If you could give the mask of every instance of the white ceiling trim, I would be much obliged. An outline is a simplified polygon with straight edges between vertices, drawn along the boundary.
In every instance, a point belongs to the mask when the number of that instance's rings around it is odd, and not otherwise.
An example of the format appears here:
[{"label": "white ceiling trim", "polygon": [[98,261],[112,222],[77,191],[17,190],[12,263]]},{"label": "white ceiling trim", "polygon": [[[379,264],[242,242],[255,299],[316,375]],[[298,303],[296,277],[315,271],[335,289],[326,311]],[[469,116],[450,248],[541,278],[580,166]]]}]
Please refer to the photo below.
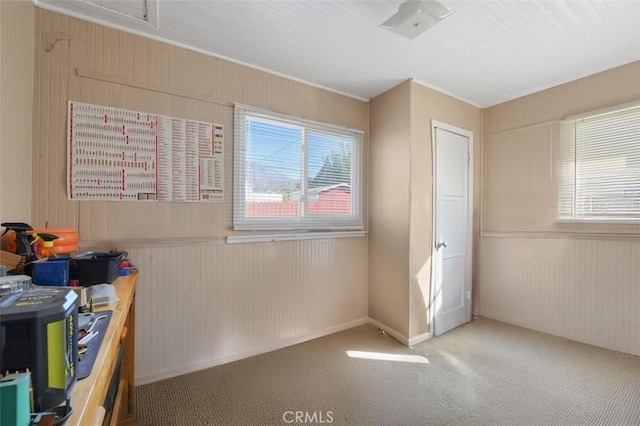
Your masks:
[{"label": "white ceiling trim", "polygon": [[[369,99],[337,90],[314,83],[282,73],[257,66],[206,50],[172,40],[168,38],[157,36],[98,18],[71,11],[63,7],[59,7],[41,0],[31,0],[34,5],[40,8],[94,23],[107,27],[168,44],[174,46],[217,58],[233,63],[273,75],[344,96],[364,102],[369,102]],[[151,22],[147,22],[124,14],[118,14],[128,19],[130,19],[151,25]],[[157,16],[157,7],[154,12],[156,15],[156,28],[160,28]],[[119,13],[114,11],[112,12],[105,8],[104,10],[109,13]]]}]

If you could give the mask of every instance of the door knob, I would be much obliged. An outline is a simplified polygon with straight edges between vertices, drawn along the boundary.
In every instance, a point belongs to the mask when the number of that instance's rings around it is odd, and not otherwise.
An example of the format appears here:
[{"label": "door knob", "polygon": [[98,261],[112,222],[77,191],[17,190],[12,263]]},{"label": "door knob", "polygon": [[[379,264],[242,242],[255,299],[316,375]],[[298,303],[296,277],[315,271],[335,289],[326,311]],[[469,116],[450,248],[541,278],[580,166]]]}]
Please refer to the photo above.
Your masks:
[{"label": "door knob", "polygon": [[436,249],[440,249],[442,247],[446,248],[447,246],[446,242],[443,240],[439,240],[436,244]]}]

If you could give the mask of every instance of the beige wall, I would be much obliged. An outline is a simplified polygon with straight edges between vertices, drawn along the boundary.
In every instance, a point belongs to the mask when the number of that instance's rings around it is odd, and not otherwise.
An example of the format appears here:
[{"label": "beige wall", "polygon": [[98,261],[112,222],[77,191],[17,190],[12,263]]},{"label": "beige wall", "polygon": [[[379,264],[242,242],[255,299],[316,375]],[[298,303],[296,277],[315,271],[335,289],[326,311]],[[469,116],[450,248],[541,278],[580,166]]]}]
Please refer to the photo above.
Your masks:
[{"label": "beige wall", "polygon": [[611,227],[559,226],[555,220],[555,187],[556,171],[555,167],[558,133],[558,121],[572,115],[626,103],[640,99],[640,61],[633,63],[498,105],[484,110],[484,125],[483,148],[484,152],[483,211],[483,231],[527,231],[592,232],[637,233],[639,228],[626,226]]},{"label": "beige wall", "polygon": [[[36,108],[34,120],[33,225],[71,226],[79,229],[83,248],[110,247],[128,250],[139,271],[136,375],[142,383],[269,350],[358,323],[367,318],[367,238],[227,245],[222,238],[232,233],[232,172],[233,110],[228,103],[238,102],[279,112],[368,131],[368,103],[363,102],[193,52],[40,9],[36,12]],[[67,99],[224,124],[226,151],[226,189],[224,204],[68,202],[65,190],[66,115]],[[97,74],[90,78],[76,76],[76,69]]]},{"label": "beige wall", "polygon": [[33,115],[34,45],[35,40],[34,19],[34,8],[28,0],[20,1],[0,1],[0,183],[0,222],[14,221],[31,222],[32,121]]},{"label": "beige wall", "polygon": [[[411,82],[411,183],[410,258],[409,272],[410,278],[410,338],[430,332],[429,309],[431,275],[431,256],[433,244],[432,186],[433,178],[431,120],[436,120],[472,132],[474,137],[473,233],[474,242],[473,257],[474,272],[478,253],[480,182],[480,151],[481,109],[419,84]],[[477,280],[472,278],[474,291]]]},{"label": "beige wall", "polygon": [[494,238],[486,237],[482,239],[482,296],[481,315],[487,317],[579,341],[640,356],[640,287],[640,243],[632,241],[569,238],[559,235],[534,238],[529,236],[513,235],[507,238]]},{"label": "beige wall", "polygon": [[[474,151],[479,152],[481,117],[480,109],[411,81],[407,81],[371,101],[370,111],[371,133],[370,156],[370,235],[369,258],[369,316],[394,331],[404,341],[422,337],[430,332],[429,306],[431,273],[432,221],[432,153],[431,120],[433,119],[471,131],[474,135]],[[480,178],[480,157],[478,153],[475,157],[474,204],[474,236],[478,235],[478,217]]]},{"label": "beige wall", "polygon": [[559,121],[571,115],[626,103],[640,99],[640,61],[607,71],[489,108],[484,111],[482,231],[480,305],[482,315],[558,335],[640,355],[638,335],[640,320],[636,310],[640,303],[638,253],[640,242],[640,225],[560,224],[556,222],[556,159]]},{"label": "beige wall", "polygon": [[397,332],[401,340],[407,340],[409,335],[409,249],[411,140],[410,127],[410,95],[411,85],[408,81],[371,100],[370,107],[370,147],[369,204],[370,208],[369,223],[369,316],[375,320]]}]

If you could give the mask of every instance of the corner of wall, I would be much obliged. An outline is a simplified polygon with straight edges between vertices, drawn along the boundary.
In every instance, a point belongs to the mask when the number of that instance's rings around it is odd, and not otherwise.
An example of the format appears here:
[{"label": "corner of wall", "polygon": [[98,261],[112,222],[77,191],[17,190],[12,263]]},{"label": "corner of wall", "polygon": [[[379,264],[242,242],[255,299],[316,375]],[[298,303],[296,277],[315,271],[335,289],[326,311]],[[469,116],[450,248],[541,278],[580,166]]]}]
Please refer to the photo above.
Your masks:
[{"label": "corner of wall", "polygon": [[582,223],[570,228],[556,228],[555,223],[557,181],[555,175],[554,127],[565,117],[636,100],[640,97],[640,60],[487,108],[482,111],[482,187],[480,259],[481,266],[475,299],[481,315],[543,332],[638,355],[637,331],[640,327],[640,315],[630,315],[640,303],[638,262],[640,247],[638,230],[617,227],[613,229],[599,223],[595,228]]},{"label": "corner of wall", "polygon": [[370,317],[405,336],[408,334],[409,302],[408,287],[409,251],[410,137],[410,81],[407,80],[370,101],[369,207],[370,211],[369,234],[369,311]]},{"label": "corner of wall", "polygon": [[476,164],[479,165],[477,174],[479,182],[477,182],[478,190],[478,207],[476,212],[478,232],[474,241],[474,250],[472,286],[472,312],[474,316],[479,315],[482,309],[481,292],[481,278],[482,257],[481,244],[483,228],[483,204],[484,190],[483,186],[484,178],[484,120],[485,110],[483,107],[480,111],[480,130],[477,136],[478,140],[479,151],[476,155],[477,159]]}]

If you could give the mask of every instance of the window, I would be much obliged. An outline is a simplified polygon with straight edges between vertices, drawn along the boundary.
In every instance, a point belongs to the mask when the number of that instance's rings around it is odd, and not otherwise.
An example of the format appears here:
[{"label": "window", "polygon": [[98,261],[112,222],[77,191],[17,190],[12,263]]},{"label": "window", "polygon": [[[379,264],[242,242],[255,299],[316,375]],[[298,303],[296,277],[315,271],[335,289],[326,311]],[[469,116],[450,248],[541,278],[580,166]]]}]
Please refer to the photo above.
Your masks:
[{"label": "window", "polygon": [[362,132],[275,114],[236,104],[234,122],[234,230],[359,230],[363,229],[362,194]]},{"label": "window", "polygon": [[580,220],[640,221],[640,101],[615,108],[569,118],[560,123],[559,174],[559,219]]}]

